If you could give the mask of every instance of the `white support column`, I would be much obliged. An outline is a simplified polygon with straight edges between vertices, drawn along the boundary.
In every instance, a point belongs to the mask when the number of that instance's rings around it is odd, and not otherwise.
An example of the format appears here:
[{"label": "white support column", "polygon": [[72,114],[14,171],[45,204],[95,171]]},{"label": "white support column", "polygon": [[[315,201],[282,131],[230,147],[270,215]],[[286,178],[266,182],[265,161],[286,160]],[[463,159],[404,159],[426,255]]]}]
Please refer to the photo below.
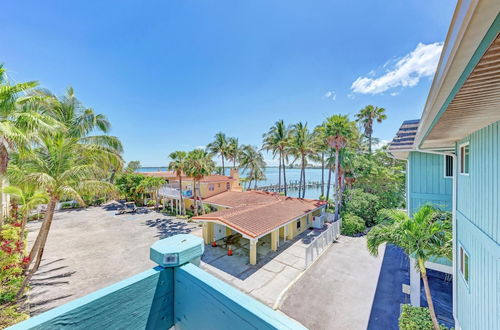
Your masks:
[{"label": "white support column", "polygon": [[410,258],[410,301],[411,305],[416,306],[420,306],[420,294],[421,290],[420,285],[420,273],[417,271],[416,266],[416,262],[414,258]]},{"label": "white support column", "polygon": [[249,259],[249,263],[252,265],[256,265],[257,263],[257,247],[258,239],[251,239],[249,240],[250,244]]}]

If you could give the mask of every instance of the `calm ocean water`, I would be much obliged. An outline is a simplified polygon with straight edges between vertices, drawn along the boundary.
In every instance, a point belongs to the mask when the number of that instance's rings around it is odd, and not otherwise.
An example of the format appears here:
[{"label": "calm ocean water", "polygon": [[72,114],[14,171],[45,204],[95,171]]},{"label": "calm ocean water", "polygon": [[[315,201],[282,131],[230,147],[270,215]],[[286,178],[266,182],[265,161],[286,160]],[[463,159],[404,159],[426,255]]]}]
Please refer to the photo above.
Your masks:
[{"label": "calm ocean water", "polygon": [[[266,180],[258,182],[258,186],[262,186],[274,184],[278,184],[278,179],[279,171],[277,167],[269,167],[265,169]],[[321,169],[306,169],[306,181],[321,182]],[[300,176],[300,169],[286,169],[287,182],[299,181]],[[321,194],[321,187],[315,187],[313,188],[306,188],[305,198],[310,198],[317,199]],[[139,172],[160,171],[166,171],[166,167],[143,167],[137,171]],[[288,195],[295,197],[298,195],[298,190],[293,189],[288,191]],[[240,176],[245,178],[246,174],[244,170],[240,175]],[[327,172],[325,169],[325,183],[327,180]],[[226,175],[230,174],[229,173],[229,169],[226,169]],[[326,192],[326,186],[325,189]]]}]

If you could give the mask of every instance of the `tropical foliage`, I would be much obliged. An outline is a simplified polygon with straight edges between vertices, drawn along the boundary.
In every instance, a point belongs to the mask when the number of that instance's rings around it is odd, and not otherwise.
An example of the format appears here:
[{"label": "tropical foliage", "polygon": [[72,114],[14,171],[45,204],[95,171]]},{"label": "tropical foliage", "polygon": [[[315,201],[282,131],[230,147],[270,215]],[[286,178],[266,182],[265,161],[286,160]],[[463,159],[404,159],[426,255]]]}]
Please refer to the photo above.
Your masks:
[{"label": "tropical foliage", "polygon": [[[401,307],[401,314],[399,318],[399,330],[428,330],[433,328],[433,324],[431,316],[428,308],[424,307],[419,307],[403,304]],[[439,325],[441,330],[445,330],[448,328],[443,325]]]},{"label": "tropical foliage", "polygon": [[367,239],[367,245],[369,252],[373,255],[377,255],[379,246],[385,243],[397,245],[403,249],[405,253],[416,260],[416,267],[422,278],[424,285],[427,300],[434,329],[439,330],[439,327],[435,313],[430,289],[427,277],[425,262],[429,260],[433,257],[445,257],[451,260],[452,256],[452,228],[450,216],[443,216],[443,213],[429,205],[424,205],[410,218],[405,211],[399,210],[395,210],[389,211],[386,215],[390,220],[390,222],[380,224],[372,228],[368,234]]},{"label": "tropical foliage", "polygon": [[201,206],[202,213],[205,213],[205,208],[204,208],[199,195],[199,184],[197,185],[201,179],[206,176],[212,174],[215,168],[215,164],[210,154],[203,150],[199,149],[195,149],[187,154],[186,161],[185,171],[186,175],[193,179],[193,190],[194,212],[196,217],[199,213],[199,209]]},{"label": "tropical foliage", "polygon": [[[107,198],[115,196],[116,188],[110,182],[110,173],[120,172],[123,167],[123,162],[121,157],[122,147],[118,138],[108,135],[111,125],[107,118],[84,106],[76,97],[73,89],[69,87],[64,96],[58,97],[46,90],[36,88],[38,84],[34,82],[12,84],[8,81],[5,69],[0,65],[0,183],[5,186],[1,191],[9,195],[12,204],[10,217],[0,228],[1,249],[0,254],[0,301],[2,311],[9,311],[0,315],[0,322],[5,323],[8,318],[22,319],[23,314],[18,314],[16,302],[23,297],[26,288],[31,278],[38,268],[42,259],[56,207],[60,201],[72,200],[82,205],[96,198]],[[46,204],[44,219],[31,250],[26,252],[26,224],[35,209],[42,204]],[[5,187],[7,180],[11,185]]]},{"label": "tropical foliage", "polygon": [[384,108],[376,107],[378,106],[369,105],[364,108],[360,110],[356,116],[356,120],[361,124],[364,129],[364,133],[368,140],[368,150],[371,155],[372,152],[372,141],[373,127],[374,121],[380,123],[387,118]]}]

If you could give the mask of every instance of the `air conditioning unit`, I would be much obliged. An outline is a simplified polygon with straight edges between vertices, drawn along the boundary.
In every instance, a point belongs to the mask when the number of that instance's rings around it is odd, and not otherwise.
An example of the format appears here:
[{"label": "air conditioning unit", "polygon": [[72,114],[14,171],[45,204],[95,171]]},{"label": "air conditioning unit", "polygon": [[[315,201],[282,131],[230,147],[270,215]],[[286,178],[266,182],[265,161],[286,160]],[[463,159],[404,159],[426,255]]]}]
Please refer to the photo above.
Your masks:
[{"label": "air conditioning unit", "polygon": [[323,228],[325,221],[325,215],[321,215],[317,216],[314,216],[313,219],[313,228],[319,229]]}]

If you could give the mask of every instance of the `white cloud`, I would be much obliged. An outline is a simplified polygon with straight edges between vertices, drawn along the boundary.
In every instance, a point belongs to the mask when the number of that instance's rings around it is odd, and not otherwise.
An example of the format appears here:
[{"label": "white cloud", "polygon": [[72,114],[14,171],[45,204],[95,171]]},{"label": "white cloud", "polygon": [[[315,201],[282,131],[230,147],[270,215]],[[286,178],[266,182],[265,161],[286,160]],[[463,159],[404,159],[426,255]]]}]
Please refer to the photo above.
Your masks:
[{"label": "white cloud", "polygon": [[391,96],[395,96],[399,95],[399,92],[391,92],[390,94]]},{"label": "white cloud", "polygon": [[379,140],[381,141],[377,141],[379,142],[373,145],[373,149],[376,150],[381,148],[387,145],[390,141],[388,140]]},{"label": "white cloud", "polygon": [[[377,94],[382,93],[392,88],[401,87],[412,87],[418,84],[420,78],[432,76],[436,69],[443,45],[442,41],[430,44],[425,44],[419,43],[413,51],[396,61],[392,69],[388,70],[382,76],[375,78],[372,71],[367,75],[372,77],[359,77],[352,83],[351,90],[356,93],[369,94]],[[387,63],[383,66],[389,66]]]},{"label": "white cloud", "polygon": [[336,100],[336,95],[335,91],[328,91],[324,94],[324,98],[330,99],[334,101]]},{"label": "white cloud", "polygon": [[203,149],[203,150],[207,147],[203,146],[199,145],[201,146],[196,146],[195,149]]}]

